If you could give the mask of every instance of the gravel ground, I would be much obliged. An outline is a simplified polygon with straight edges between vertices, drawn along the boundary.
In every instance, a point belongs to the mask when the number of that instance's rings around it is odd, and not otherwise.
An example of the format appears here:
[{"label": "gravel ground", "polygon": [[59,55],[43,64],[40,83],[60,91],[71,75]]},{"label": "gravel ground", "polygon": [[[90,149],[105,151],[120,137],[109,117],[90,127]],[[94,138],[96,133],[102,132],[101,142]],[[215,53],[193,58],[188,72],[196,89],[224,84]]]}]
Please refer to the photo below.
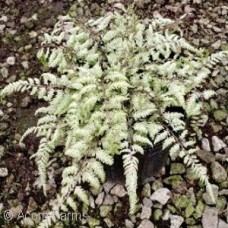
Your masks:
[{"label": "gravel ground", "polygon": [[[218,96],[204,107],[211,113],[202,128],[202,137],[198,140],[202,150],[198,154],[203,163],[208,167],[210,178],[217,201],[215,206],[203,188],[192,178],[191,171],[184,167],[181,160],[173,161],[168,160],[167,164],[154,179],[151,183],[147,183],[139,189],[141,208],[134,217],[128,217],[128,201],[125,188],[120,184],[107,182],[99,195],[90,199],[91,209],[86,217],[77,222],[77,225],[69,224],[65,227],[137,227],[144,228],[161,227],[228,228],[228,180],[227,176],[228,168],[228,134],[227,130],[228,120],[228,112],[227,93],[228,89],[227,62],[220,66],[216,67],[211,76],[210,81]],[[26,147],[22,147],[17,143],[26,128],[37,122],[33,115],[36,109],[42,104],[24,94],[20,94],[11,98],[0,110],[0,227],[37,227],[29,215],[25,218],[18,216],[21,212],[25,215],[38,214],[51,206],[51,200],[58,190],[60,181],[61,159],[52,160],[49,170],[49,192],[47,198],[44,197],[39,185],[36,166],[29,158],[34,152],[37,147],[37,140],[31,136],[26,143]],[[63,14],[69,10],[73,17],[75,6],[71,0],[58,1],[0,0],[0,88],[10,82],[34,76],[38,77],[43,70],[36,58],[36,53],[41,44],[44,32],[51,31],[58,15]],[[198,47],[205,47],[212,51],[228,49],[228,4],[226,0],[221,1],[185,0],[181,1],[173,0],[140,0],[137,5],[137,12],[140,16],[150,18],[157,13],[169,18],[176,19],[185,14],[185,18],[177,23],[183,29],[185,38]],[[105,10],[112,10],[114,5],[120,1],[128,5],[131,1],[112,0],[104,1],[90,1],[90,5],[82,14],[86,17],[96,16]],[[8,209],[12,210],[14,218],[10,221],[4,220],[4,212]]]}]

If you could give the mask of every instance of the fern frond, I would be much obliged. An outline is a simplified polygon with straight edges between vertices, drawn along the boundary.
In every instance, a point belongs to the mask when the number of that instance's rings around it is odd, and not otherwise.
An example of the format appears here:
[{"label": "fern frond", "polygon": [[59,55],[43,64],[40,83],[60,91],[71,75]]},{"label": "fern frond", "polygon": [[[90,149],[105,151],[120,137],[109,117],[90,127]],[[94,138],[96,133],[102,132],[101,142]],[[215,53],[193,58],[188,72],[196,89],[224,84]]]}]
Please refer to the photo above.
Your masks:
[{"label": "fern frond", "polygon": [[129,198],[130,206],[130,213],[133,214],[135,213],[138,200],[136,191],[137,187],[137,181],[138,177],[137,173],[138,167],[138,160],[135,156],[130,153],[128,154],[123,155],[123,160],[124,172],[126,179],[126,186]]}]

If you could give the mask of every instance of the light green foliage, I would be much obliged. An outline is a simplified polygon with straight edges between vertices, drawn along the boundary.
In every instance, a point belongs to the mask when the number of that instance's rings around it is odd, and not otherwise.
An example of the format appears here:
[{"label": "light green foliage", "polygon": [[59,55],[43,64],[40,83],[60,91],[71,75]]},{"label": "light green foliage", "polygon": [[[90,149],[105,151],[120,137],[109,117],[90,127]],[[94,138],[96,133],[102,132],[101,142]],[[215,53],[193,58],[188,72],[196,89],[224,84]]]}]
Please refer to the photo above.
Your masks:
[{"label": "light green foliage", "polygon": [[220,52],[205,58],[204,51],[193,48],[184,38],[168,29],[174,22],[168,19],[158,18],[151,20],[142,20],[129,11],[123,15],[116,13],[110,13],[96,20],[92,20],[83,25],[74,21],[68,16],[62,17],[56,25],[52,33],[45,35],[44,47],[38,52],[38,58],[50,68],[57,68],[57,74],[47,72],[43,74],[40,79],[30,79],[9,84],[1,92],[1,98],[18,91],[30,91],[30,94],[47,101],[48,106],[37,109],[37,114],[42,115],[39,119],[37,126],[29,129],[22,138],[33,132],[41,139],[39,149],[34,155],[37,161],[39,171],[44,190],[46,193],[46,170],[49,159],[53,154],[54,149],[60,144],[65,144],[61,155],[71,158],[71,164],[62,171],[62,187],[52,214],[41,223],[39,227],[47,227],[58,219],[58,213],[68,206],[76,210],[77,206],[74,201],[75,196],[87,206],[89,203],[88,194],[83,188],[83,183],[88,183],[93,191],[97,192],[105,179],[104,164],[111,165],[115,154],[121,154],[123,158],[127,189],[130,202],[130,213],[135,213],[138,199],[136,192],[137,187],[138,153],[143,154],[143,146],[152,146],[157,143],[162,143],[163,149],[170,148],[171,156],[176,154],[183,158],[184,163],[192,168],[197,176],[203,181],[210,190],[210,186],[206,172],[206,168],[200,164],[195,154],[197,149],[194,136],[190,136],[182,114],[165,112],[166,108],[170,106],[179,106],[185,110],[188,121],[196,127],[202,112],[202,101],[214,95],[214,91],[202,91],[201,87],[210,74],[210,69],[228,54],[227,52]]}]

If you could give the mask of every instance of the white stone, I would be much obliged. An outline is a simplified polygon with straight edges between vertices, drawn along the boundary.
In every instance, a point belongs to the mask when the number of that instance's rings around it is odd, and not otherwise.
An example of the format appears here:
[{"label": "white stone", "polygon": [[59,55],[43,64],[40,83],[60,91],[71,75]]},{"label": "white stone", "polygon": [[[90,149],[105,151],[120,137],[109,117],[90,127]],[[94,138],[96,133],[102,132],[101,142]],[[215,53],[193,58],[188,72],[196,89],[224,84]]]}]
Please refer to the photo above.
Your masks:
[{"label": "white stone", "polygon": [[94,199],[91,195],[89,198],[90,203],[90,207],[94,209],[95,209],[95,204]]},{"label": "white stone", "polygon": [[193,3],[197,4],[201,4],[202,2],[202,0],[193,0]]},{"label": "white stone", "polygon": [[107,181],[109,182],[105,182],[103,186],[105,192],[108,193],[109,193],[111,189],[112,189],[115,184],[116,183],[111,182]]},{"label": "white stone", "polygon": [[0,177],[4,177],[8,176],[8,169],[6,168],[0,168]]},{"label": "white stone", "polygon": [[150,207],[152,207],[153,203],[152,203],[151,199],[150,199],[146,197],[144,197],[143,200],[143,206]]},{"label": "white stone", "polygon": [[141,216],[140,216],[142,220],[145,219],[149,219],[151,215],[152,211],[150,207],[143,206],[142,209]]},{"label": "white stone", "polygon": [[134,226],[133,222],[128,219],[125,219],[125,227],[128,228],[134,228]]},{"label": "white stone", "polygon": [[103,201],[104,197],[104,192],[101,192],[97,197],[95,201],[95,202],[97,205],[101,205]]},{"label": "white stone", "polygon": [[1,17],[0,20],[0,21],[7,22],[8,20],[7,15],[6,17],[5,15]]},{"label": "white stone", "polygon": [[156,201],[158,201],[160,204],[165,205],[171,197],[171,193],[169,189],[167,188],[161,188],[157,190],[151,195],[150,199],[151,197],[151,200]]},{"label": "white stone", "polygon": [[7,78],[9,74],[8,71],[9,70],[5,67],[2,67],[1,72],[3,78]]},{"label": "white stone", "polygon": [[228,228],[228,223],[227,223],[224,221],[220,219],[219,218],[218,227],[219,228]]},{"label": "white stone", "polygon": [[203,138],[201,144],[202,142],[202,149],[208,152],[211,151],[209,140],[207,138]]},{"label": "white stone", "polygon": [[24,61],[21,63],[24,69],[29,69],[29,62],[28,61]]},{"label": "white stone", "polygon": [[6,62],[10,65],[14,65],[15,63],[15,57],[13,56],[11,56],[7,58]]},{"label": "white stone", "polygon": [[181,227],[182,222],[183,224],[184,218],[183,217],[176,215],[170,215],[170,221],[171,225],[170,228],[177,228]]},{"label": "white stone", "polygon": [[138,227],[139,228],[154,228],[154,224],[149,220],[146,219],[142,221]]},{"label": "white stone", "polygon": [[216,136],[213,136],[212,139],[213,148],[215,152],[220,151],[218,150],[222,150],[221,149],[226,147],[226,144],[220,139]]},{"label": "white stone", "polygon": [[206,208],[203,213],[202,218],[202,224],[203,228],[217,228],[218,226],[218,209],[216,208]]},{"label": "white stone", "polygon": [[112,196],[108,194],[107,194],[104,199],[103,205],[113,205],[114,204],[114,200]]},{"label": "white stone", "polygon": [[4,31],[2,30],[4,30],[6,26],[4,25],[0,25],[0,33]]},{"label": "white stone", "polygon": [[113,187],[110,193],[113,195],[114,195],[121,198],[122,197],[124,197],[127,193],[124,187],[122,186],[124,185],[118,184],[117,185]]}]

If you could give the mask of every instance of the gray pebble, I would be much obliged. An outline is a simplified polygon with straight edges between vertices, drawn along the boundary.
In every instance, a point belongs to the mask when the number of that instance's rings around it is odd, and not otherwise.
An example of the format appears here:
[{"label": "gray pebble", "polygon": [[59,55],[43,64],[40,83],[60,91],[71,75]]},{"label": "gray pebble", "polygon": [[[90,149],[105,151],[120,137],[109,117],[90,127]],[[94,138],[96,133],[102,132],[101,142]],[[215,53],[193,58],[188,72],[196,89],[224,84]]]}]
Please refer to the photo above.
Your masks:
[{"label": "gray pebble", "polygon": [[146,219],[142,221],[138,227],[139,228],[154,228],[154,224],[149,220]]},{"label": "gray pebble", "polygon": [[201,142],[202,149],[209,152],[210,151],[211,151],[209,140],[207,138],[203,138]]},{"label": "gray pebble", "polygon": [[163,205],[165,205],[171,197],[171,193],[169,189],[167,188],[161,188],[157,190],[150,196],[152,197],[150,197],[152,201],[156,201]]},{"label": "gray pebble", "polygon": [[211,165],[212,175],[213,179],[218,183],[220,183],[226,180],[227,178],[227,173],[223,166],[222,166],[217,162],[213,162]]},{"label": "gray pebble", "polygon": [[221,150],[221,149],[226,147],[226,144],[220,139],[216,136],[213,136],[212,138],[213,150],[216,152],[220,150]]},{"label": "gray pebble", "polygon": [[112,188],[110,192],[111,194],[121,198],[122,197],[124,197],[127,193],[123,185],[119,184],[116,185]]},{"label": "gray pebble", "polygon": [[218,226],[218,209],[216,208],[206,208],[203,213],[202,218],[202,222],[203,228],[217,228]]},{"label": "gray pebble", "polygon": [[3,167],[4,168],[0,168],[0,177],[4,177],[8,176],[8,169]]}]

